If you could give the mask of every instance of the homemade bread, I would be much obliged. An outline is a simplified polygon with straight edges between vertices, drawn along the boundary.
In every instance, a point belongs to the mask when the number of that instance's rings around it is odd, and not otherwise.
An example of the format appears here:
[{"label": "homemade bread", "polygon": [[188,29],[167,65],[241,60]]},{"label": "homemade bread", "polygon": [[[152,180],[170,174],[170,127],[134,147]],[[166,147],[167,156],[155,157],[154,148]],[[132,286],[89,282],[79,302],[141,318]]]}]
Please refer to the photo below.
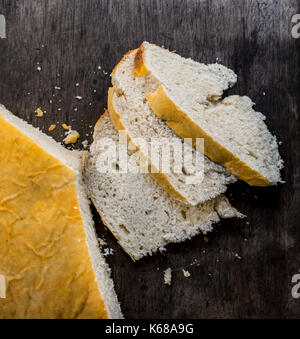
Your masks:
[{"label": "homemade bread", "polygon": [[[112,74],[112,82],[114,87],[109,90],[108,101],[108,106],[112,121],[115,127],[119,130],[124,130],[132,144],[135,146],[139,153],[139,159],[148,164],[147,168],[155,180],[161,185],[175,198],[191,205],[195,205],[213,198],[226,191],[228,184],[236,181],[236,178],[229,174],[223,167],[212,162],[200,152],[195,150],[189,144],[185,143],[185,147],[182,152],[184,160],[184,167],[182,164],[179,171],[165,171],[154,163],[152,158],[149,154],[150,144],[155,140],[164,140],[165,145],[168,142],[179,145],[181,149],[184,141],[176,135],[167,125],[152,112],[145,98],[145,95],[149,89],[143,82],[139,83],[133,75],[134,61],[136,51],[131,51],[125,56],[114,70]],[[194,160],[196,156],[201,160],[199,165],[195,165],[197,172],[203,174],[202,181],[193,184],[188,180],[192,178]],[[162,151],[159,155],[160,159],[163,159]],[[179,154],[175,150],[173,154]],[[150,84],[155,87],[155,83]]]},{"label": "homemade bread", "polygon": [[262,114],[253,110],[253,102],[247,97],[231,96],[220,101],[223,91],[236,83],[236,75],[230,69],[218,64],[206,65],[198,63],[190,59],[186,59],[161,47],[144,42],[136,53],[134,73],[136,77],[143,77],[149,92],[146,96],[151,108],[157,116],[166,121],[168,125],[182,138],[204,138],[204,153],[212,160],[222,165],[230,172],[239,178],[254,186],[268,186],[281,181],[280,170],[283,166],[278,150],[276,137],[272,136],[264,122],[265,118]]},{"label": "homemade bread", "polygon": [[[224,195],[195,206],[189,206],[171,197],[152,177],[149,173],[144,174],[122,173],[122,169],[118,161],[119,155],[111,164],[113,171],[108,168],[104,171],[100,164],[105,163],[105,158],[108,153],[117,152],[119,137],[118,133],[115,129],[107,112],[102,117],[96,125],[94,133],[94,141],[90,149],[90,153],[85,160],[85,172],[84,176],[86,184],[89,190],[91,199],[102,218],[103,223],[108,227],[124,250],[130,255],[133,260],[137,260],[158,250],[163,251],[168,243],[184,241],[201,232],[210,232],[213,224],[219,221],[221,217],[227,218],[244,216],[232,207]],[[133,166],[137,165],[136,155],[128,150],[128,160]],[[112,140],[114,149],[109,149],[107,140]]]},{"label": "homemade bread", "polygon": [[0,104],[0,178],[0,275],[2,283],[0,303],[0,318],[121,318],[122,316],[108,268],[100,251],[81,174],[81,153],[68,151],[52,139],[13,115]]}]

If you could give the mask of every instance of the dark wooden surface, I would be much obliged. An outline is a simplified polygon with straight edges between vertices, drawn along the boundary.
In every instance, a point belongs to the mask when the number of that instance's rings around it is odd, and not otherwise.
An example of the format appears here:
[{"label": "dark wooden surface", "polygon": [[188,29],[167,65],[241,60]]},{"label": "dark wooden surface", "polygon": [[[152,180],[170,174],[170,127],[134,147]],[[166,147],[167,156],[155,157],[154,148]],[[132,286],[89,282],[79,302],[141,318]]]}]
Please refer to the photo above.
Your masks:
[{"label": "dark wooden surface", "polygon": [[[262,318],[300,318],[300,301],[291,297],[291,277],[300,270],[300,204],[299,178],[300,144],[299,140],[300,82],[300,40],[293,39],[290,32],[292,27],[291,17],[300,11],[299,1],[237,1],[127,0],[102,1],[98,0],[0,0],[0,13],[5,15],[7,22],[7,39],[0,40],[0,101],[16,114],[61,141],[64,133],[61,127],[50,133],[48,129],[49,125],[57,122],[70,124],[82,134],[80,141],[91,140],[92,130],[89,126],[94,124],[106,107],[106,94],[110,82],[109,73],[125,52],[138,46],[144,40],[163,45],[187,57],[209,63],[219,60],[238,74],[238,83],[229,93],[248,94],[257,104],[257,109],[267,115],[267,124],[283,143],[279,149],[286,164],[283,174],[287,184],[269,188],[251,188],[241,182],[231,186],[228,195],[233,204],[249,217],[245,220],[223,220],[206,243],[201,235],[182,244],[170,245],[166,254],[158,254],[135,263],[122,251],[108,231],[104,229],[95,212],[95,219],[98,231],[115,251],[108,259],[124,314],[128,318]],[[173,272],[173,282],[171,287],[163,285],[163,270],[169,267],[179,270]],[[47,112],[43,118],[36,118],[34,111],[38,106]],[[191,274],[189,279],[183,277],[181,267],[187,267]],[[75,100],[76,95],[83,96],[83,101]],[[43,70],[37,72],[38,62]],[[73,147],[83,148],[80,142]],[[60,91],[54,89],[55,85],[61,87]]]}]

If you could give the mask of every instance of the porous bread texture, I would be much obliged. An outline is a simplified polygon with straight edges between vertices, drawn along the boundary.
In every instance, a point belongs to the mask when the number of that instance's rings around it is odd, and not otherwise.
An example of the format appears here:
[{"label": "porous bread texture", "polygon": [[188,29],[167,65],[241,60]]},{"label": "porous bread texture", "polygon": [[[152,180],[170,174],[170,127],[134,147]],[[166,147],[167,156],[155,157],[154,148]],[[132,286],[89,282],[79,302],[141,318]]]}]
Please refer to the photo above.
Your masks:
[{"label": "porous bread texture", "polygon": [[[97,164],[98,160],[105,148],[103,142],[108,137],[117,145],[119,140],[119,136],[112,123],[109,114],[105,113],[96,125],[94,133],[94,141],[90,149],[90,154],[86,158],[84,178],[90,193],[91,200],[101,216],[103,222],[110,230],[116,238],[121,246],[130,256],[134,261],[158,251],[163,251],[168,243],[184,241],[201,232],[206,233],[212,230],[212,225],[220,220],[220,217],[230,218],[244,216],[232,207],[224,195],[218,197],[196,206],[189,206],[173,198],[153,179],[149,173],[144,174],[122,173],[118,172],[112,173],[102,173]],[[133,163],[137,163],[134,152],[128,151],[128,156]]]},{"label": "porous bread texture", "polygon": [[[165,172],[155,166],[152,160],[148,155],[148,148],[152,140],[159,138],[167,140],[177,140],[180,144],[184,141],[176,135],[167,125],[152,112],[145,98],[145,95],[149,88],[145,88],[145,83],[137,81],[133,74],[135,50],[126,55],[112,73],[112,77],[113,89],[109,89],[108,102],[109,112],[113,121],[115,128],[125,130],[129,139],[137,148],[141,157],[147,159],[148,163],[159,173],[156,174],[149,170],[156,181],[161,185],[175,198],[193,206],[213,198],[226,191],[228,184],[236,181],[236,178],[231,175],[221,166],[212,162],[200,152],[188,145],[184,151],[183,150],[185,165],[181,173]],[[203,167],[196,167],[199,172],[204,168],[204,176],[201,183],[192,184],[188,181],[194,164],[193,160],[196,154],[200,158],[202,158]],[[146,143],[141,142],[140,138],[144,139]],[[150,84],[155,87],[155,82]]]},{"label": "porous bread texture", "polygon": [[[25,171],[25,178],[19,178],[16,173],[11,180],[6,168],[2,167],[2,188],[0,184],[0,196],[4,194],[10,186],[16,185],[16,192],[7,199],[0,200],[0,239],[7,239],[5,260],[0,262],[0,273],[5,277],[7,284],[6,299],[0,299],[0,318],[101,318],[123,318],[114,288],[114,284],[110,277],[110,270],[100,250],[89,207],[89,203],[82,177],[82,154],[77,151],[69,151],[49,137],[9,112],[4,106],[0,105],[0,117],[2,126],[1,137],[6,147],[10,147],[9,140],[14,137],[15,145],[9,155],[2,151],[1,157],[10,157],[10,162],[18,164],[20,171]],[[29,193],[29,203],[32,210],[22,211],[22,202]],[[18,158],[24,153],[25,159],[13,160],[14,152]],[[56,219],[63,222],[58,226],[51,225]],[[54,200],[51,209],[48,205],[52,195]],[[49,185],[48,189],[43,196],[43,188]],[[14,220],[18,214],[22,221]],[[77,256],[79,264],[74,267]],[[27,225],[30,221],[30,214],[33,218],[31,223]],[[35,224],[39,225],[36,229],[32,229]],[[7,128],[10,136],[6,138]],[[17,205],[12,204],[14,198]],[[12,214],[6,214],[9,209]],[[2,252],[0,242],[0,257]],[[64,217],[61,213],[66,213]]]},{"label": "porous bread texture", "polygon": [[[220,100],[224,90],[236,83],[237,78],[233,71],[219,64],[205,65],[183,57],[155,45],[144,42],[136,53],[134,74],[143,77],[149,92],[146,96],[150,106],[156,115],[162,119],[180,136],[184,138],[205,138],[204,152],[212,160],[221,164],[230,172],[251,185],[260,186],[267,186],[281,182],[280,171],[283,165],[278,149],[276,137],[271,134],[264,122],[265,116],[253,110],[254,103],[246,96],[242,97],[236,95]],[[156,86],[148,85],[155,82]]]}]

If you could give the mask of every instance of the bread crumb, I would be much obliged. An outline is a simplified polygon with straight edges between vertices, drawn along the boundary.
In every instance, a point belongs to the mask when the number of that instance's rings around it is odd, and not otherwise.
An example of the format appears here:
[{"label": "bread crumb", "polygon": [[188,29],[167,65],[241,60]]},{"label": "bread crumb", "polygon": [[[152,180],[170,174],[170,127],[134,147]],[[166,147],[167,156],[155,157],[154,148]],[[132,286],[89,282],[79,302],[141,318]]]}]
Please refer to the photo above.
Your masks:
[{"label": "bread crumb", "polygon": [[61,87],[57,86],[53,87],[57,90],[61,90]]},{"label": "bread crumb", "polygon": [[183,269],[182,272],[183,270],[183,274],[185,278],[189,278],[191,275],[189,272],[189,271]]},{"label": "bread crumb", "polygon": [[82,143],[83,147],[86,149],[88,146],[88,140],[84,140]]},{"label": "bread crumb", "polygon": [[114,253],[113,249],[111,248],[105,248],[103,254],[104,256],[113,255]]},{"label": "bread crumb", "polygon": [[42,108],[38,108],[35,110],[35,114],[36,113],[38,114],[35,116],[39,117],[43,117],[44,114],[42,110],[40,109]]},{"label": "bread crumb", "polygon": [[71,144],[76,143],[80,136],[80,135],[77,131],[73,130],[69,130],[66,137],[63,141],[65,144]]},{"label": "bread crumb", "polygon": [[69,126],[64,123],[62,125],[63,129],[68,130],[72,129],[71,128],[71,126]]},{"label": "bread crumb", "polygon": [[98,238],[98,243],[99,241],[100,246],[104,246],[107,245],[106,241],[104,239],[100,238]]},{"label": "bread crumb", "polygon": [[0,298],[5,299],[6,297],[6,279],[4,275],[0,275]]},{"label": "bread crumb", "polygon": [[84,98],[81,96],[76,96],[77,101],[78,100],[82,100]]},{"label": "bread crumb", "polygon": [[53,124],[51,125],[50,126],[48,130],[50,131],[50,132],[54,130],[56,127],[56,126],[57,125]]},{"label": "bread crumb", "polygon": [[238,253],[232,252],[232,253],[235,257],[236,258],[239,260],[243,259],[242,258]]},{"label": "bread crumb", "polygon": [[171,286],[172,278],[172,272],[171,268],[169,268],[165,270],[164,273],[164,284]]},{"label": "bread crumb", "polygon": [[39,72],[42,70],[41,66],[38,66],[37,68],[37,72],[38,70]]}]

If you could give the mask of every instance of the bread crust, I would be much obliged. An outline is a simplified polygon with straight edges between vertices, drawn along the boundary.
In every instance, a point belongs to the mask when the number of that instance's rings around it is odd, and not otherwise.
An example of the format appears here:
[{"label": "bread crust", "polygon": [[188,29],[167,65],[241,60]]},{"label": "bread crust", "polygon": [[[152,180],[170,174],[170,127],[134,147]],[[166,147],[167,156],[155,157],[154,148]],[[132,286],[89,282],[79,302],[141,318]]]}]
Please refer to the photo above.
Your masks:
[{"label": "bread crust", "polygon": [[145,50],[144,43],[145,45],[144,41],[139,48],[137,50],[134,62],[134,70],[133,70],[135,78],[136,77],[145,76],[150,73],[149,72],[148,68],[147,68],[145,60],[144,61],[145,55]]},{"label": "bread crust", "polygon": [[[153,93],[148,93],[146,97],[149,104],[154,113],[160,118],[166,121],[169,127],[178,135],[183,138],[191,138],[194,140],[197,138],[204,138],[205,142],[204,152],[207,157],[226,168],[232,174],[253,186],[268,186],[272,184],[269,180],[240,159],[230,151],[215,140],[202,129],[183,111],[170,99],[162,85],[160,85],[158,89]],[[136,54],[135,59],[134,76],[144,76],[149,74],[145,53],[145,43],[143,41]]]},{"label": "bread crust", "polygon": [[[67,166],[29,137],[21,127],[7,119],[9,112],[0,106],[0,124],[2,151],[1,175],[6,181],[0,193],[2,204],[0,211],[1,226],[0,243],[8,245],[0,247],[0,256],[2,264],[0,268],[0,275],[4,276],[6,283],[6,296],[0,299],[0,318],[108,318],[109,314],[97,282],[90,251],[87,242],[87,231],[83,217],[84,212],[79,201],[79,189],[77,179],[77,164],[72,168]],[[72,153],[66,150],[66,156],[73,157]],[[80,152],[75,160],[80,164]],[[43,137],[41,133],[37,131],[38,137]],[[14,121],[18,121],[16,117],[12,116]]]},{"label": "bread crust", "polygon": [[146,98],[153,112],[160,118],[166,121],[169,127],[178,135],[183,138],[191,138],[194,140],[197,138],[201,138],[205,139],[204,150],[205,155],[213,161],[220,164],[226,168],[229,172],[253,186],[268,186],[271,184],[269,180],[253,169],[227,149],[221,145],[196,124],[193,120],[172,101],[166,92],[163,85],[160,85],[154,93],[147,93]]},{"label": "bread crust", "polygon": [[138,49],[133,49],[135,50],[131,50],[126,53],[120,61],[114,68],[111,74],[109,75],[111,76],[115,73],[116,69],[125,61],[130,54],[136,54],[138,51]]}]

